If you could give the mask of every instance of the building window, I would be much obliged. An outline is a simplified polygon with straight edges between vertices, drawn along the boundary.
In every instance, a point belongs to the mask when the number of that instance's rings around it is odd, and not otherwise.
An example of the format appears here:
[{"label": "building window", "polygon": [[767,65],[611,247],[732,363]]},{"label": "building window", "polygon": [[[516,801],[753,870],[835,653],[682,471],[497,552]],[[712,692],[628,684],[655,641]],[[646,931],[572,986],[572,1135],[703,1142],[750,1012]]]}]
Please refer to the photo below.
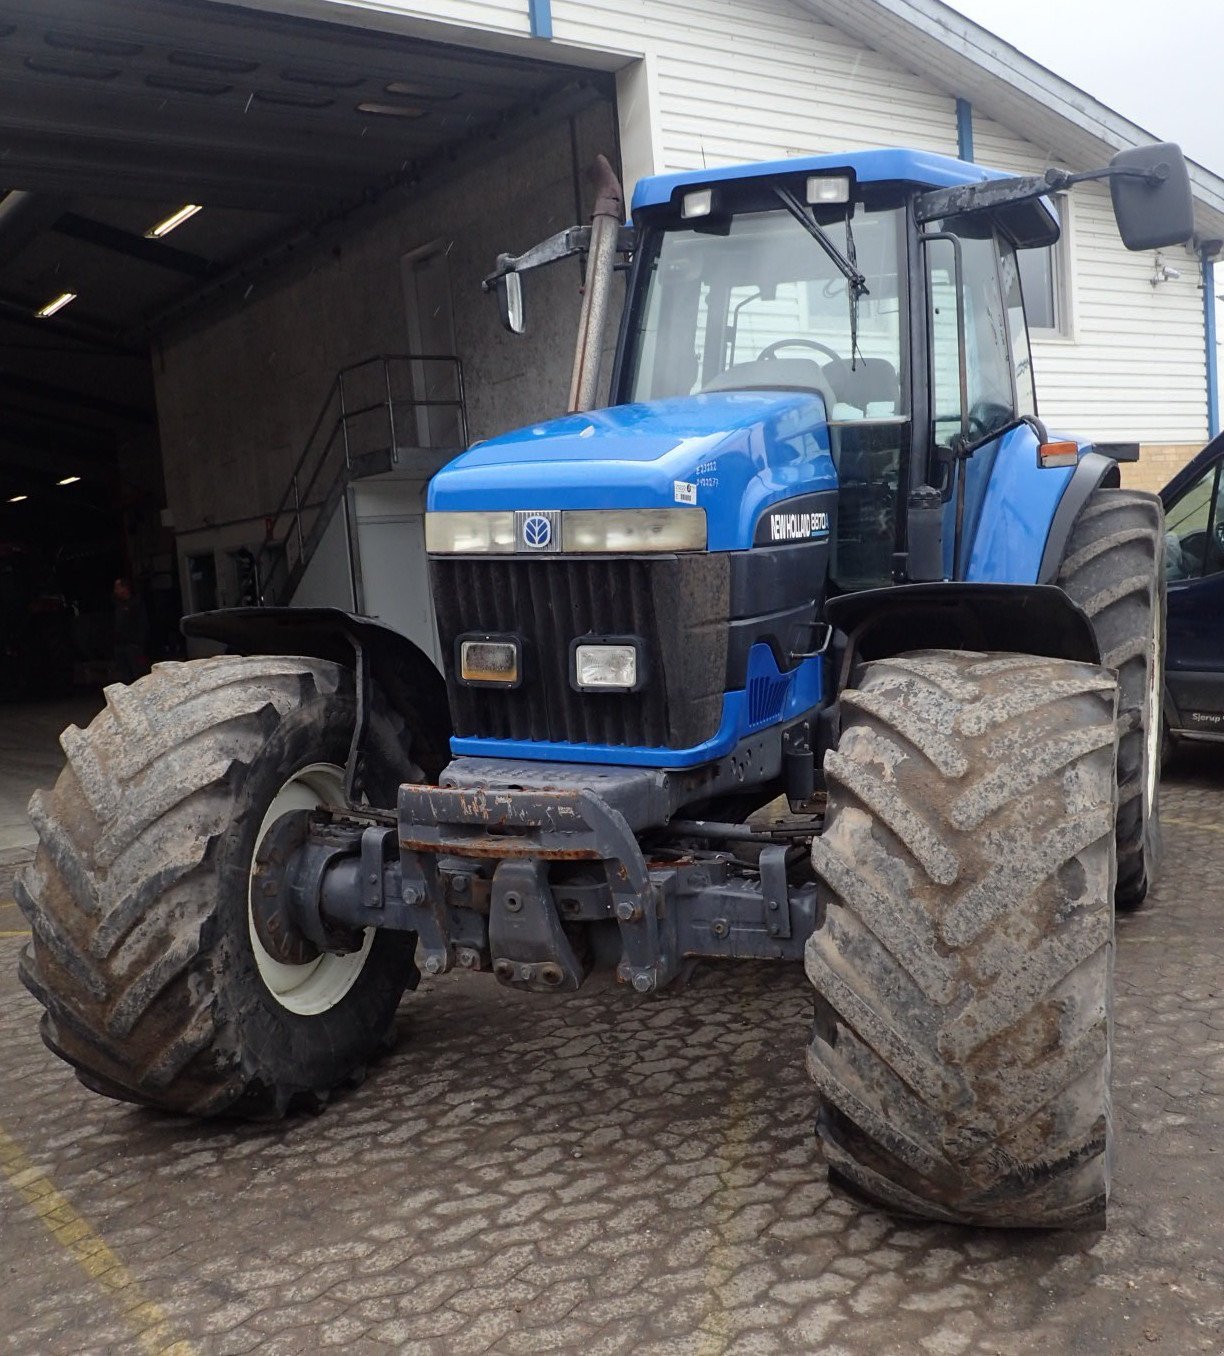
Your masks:
[{"label": "building window", "polygon": [[1018,252],[1019,268],[1028,325],[1034,338],[1070,337],[1072,332],[1069,288],[1070,270],[1067,266],[1068,232],[1070,228],[1069,205],[1065,197],[1055,198],[1055,205],[1063,225],[1063,233],[1054,245],[1043,249],[1026,249]]}]

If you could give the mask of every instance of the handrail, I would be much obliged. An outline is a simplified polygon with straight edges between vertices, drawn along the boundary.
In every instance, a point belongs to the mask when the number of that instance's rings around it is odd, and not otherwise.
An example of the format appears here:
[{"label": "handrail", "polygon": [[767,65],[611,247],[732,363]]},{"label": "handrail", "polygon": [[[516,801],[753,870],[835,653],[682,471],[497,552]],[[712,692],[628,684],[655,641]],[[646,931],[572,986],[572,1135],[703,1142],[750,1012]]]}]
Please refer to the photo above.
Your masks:
[{"label": "handrail", "polygon": [[[449,408],[456,411],[461,443],[464,447],[470,441],[462,363],[454,354],[376,354],[341,368],[335,376],[293,468],[281,499],[266,519],[268,534],[256,553],[256,583],[262,603],[279,565],[285,565],[285,586],[296,572],[300,573],[314,549],[303,523],[303,513],[322,510],[332,496],[350,480],[356,457],[351,432],[353,421],[384,410],[390,453],[394,460],[397,448],[396,405],[414,409]],[[445,363],[453,367],[456,395],[454,399],[396,397],[391,366],[403,364]],[[354,374],[366,370],[375,370],[381,365],[383,398],[351,408],[348,402]],[[316,488],[332,460],[332,452],[339,435],[343,452],[325,493],[316,494]],[[289,566],[286,550],[290,541],[295,541],[297,560]],[[354,546],[350,533],[350,573],[355,573]],[[325,421],[338,400],[339,410],[328,427]],[[419,383],[415,373],[410,373],[410,390]],[[290,518],[286,531],[280,531],[281,519]],[[354,574],[354,603],[357,592]]]}]

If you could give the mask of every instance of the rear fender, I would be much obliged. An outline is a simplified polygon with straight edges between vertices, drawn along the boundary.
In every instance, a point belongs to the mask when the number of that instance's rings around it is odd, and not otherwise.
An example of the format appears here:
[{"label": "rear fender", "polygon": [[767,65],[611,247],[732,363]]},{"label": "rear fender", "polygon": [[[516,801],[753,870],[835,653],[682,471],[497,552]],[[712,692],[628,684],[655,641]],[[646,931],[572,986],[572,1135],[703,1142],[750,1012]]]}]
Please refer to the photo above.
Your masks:
[{"label": "rear fender", "polygon": [[1043,552],[1037,578],[1039,584],[1051,584],[1056,580],[1066,555],[1067,545],[1076,520],[1094,492],[1101,487],[1116,487],[1120,485],[1120,473],[1117,461],[1098,452],[1090,451],[1081,456],[1055,510]]},{"label": "rear fender", "polygon": [[[360,714],[350,766],[350,782],[357,758],[382,738],[391,737],[378,715],[390,712],[402,719],[411,737],[412,756],[430,781],[436,781],[450,759],[449,741],[452,727],[444,679],[428,656],[406,636],[381,622],[330,608],[256,607],[197,613],[182,619],[182,634],[223,643],[230,653],[298,655],[331,661],[355,671]],[[397,758],[399,749],[386,749],[389,760]]]}]

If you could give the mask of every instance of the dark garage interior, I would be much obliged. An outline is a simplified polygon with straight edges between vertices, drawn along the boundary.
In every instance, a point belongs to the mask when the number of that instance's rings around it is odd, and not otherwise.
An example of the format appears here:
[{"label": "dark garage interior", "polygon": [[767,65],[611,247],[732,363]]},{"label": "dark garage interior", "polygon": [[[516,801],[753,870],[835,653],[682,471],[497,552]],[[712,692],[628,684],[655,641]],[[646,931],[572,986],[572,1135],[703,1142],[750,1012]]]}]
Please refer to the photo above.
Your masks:
[{"label": "dark garage interior", "polygon": [[187,0],[0,0],[0,605],[6,654],[4,696],[30,696],[110,679],[112,581],[129,575],[148,613],[150,662],[179,652],[178,617],[187,603],[174,532],[208,523],[175,521],[159,435],[157,380],[165,336],[195,329],[255,302],[271,286],[310,272],[329,251],[337,257],[353,232],[494,159],[507,144],[608,97],[608,77],[549,63]]}]

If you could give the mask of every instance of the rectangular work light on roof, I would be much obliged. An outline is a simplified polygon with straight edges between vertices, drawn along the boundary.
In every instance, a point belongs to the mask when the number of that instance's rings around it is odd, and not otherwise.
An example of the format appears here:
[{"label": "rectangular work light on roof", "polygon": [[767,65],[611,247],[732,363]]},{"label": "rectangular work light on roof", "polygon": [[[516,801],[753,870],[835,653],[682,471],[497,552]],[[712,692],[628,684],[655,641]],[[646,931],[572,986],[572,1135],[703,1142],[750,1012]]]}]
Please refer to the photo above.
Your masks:
[{"label": "rectangular work light on roof", "polygon": [[681,203],[681,215],[684,220],[709,217],[713,211],[714,193],[712,188],[705,188],[684,193]]},{"label": "rectangular work light on roof", "polygon": [[806,187],[806,200],[810,205],[825,204],[843,204],[848,202],[850,197],[850,178],[844,175],[833,176],[823,175],[808,176]]}]

